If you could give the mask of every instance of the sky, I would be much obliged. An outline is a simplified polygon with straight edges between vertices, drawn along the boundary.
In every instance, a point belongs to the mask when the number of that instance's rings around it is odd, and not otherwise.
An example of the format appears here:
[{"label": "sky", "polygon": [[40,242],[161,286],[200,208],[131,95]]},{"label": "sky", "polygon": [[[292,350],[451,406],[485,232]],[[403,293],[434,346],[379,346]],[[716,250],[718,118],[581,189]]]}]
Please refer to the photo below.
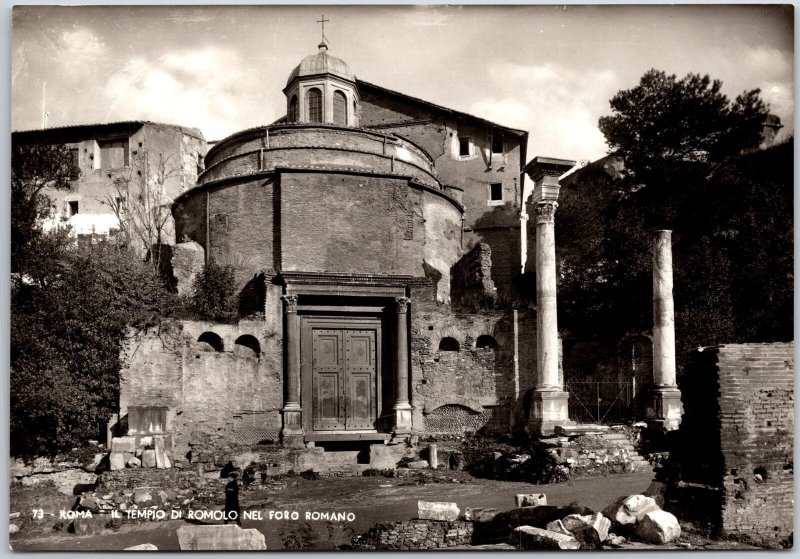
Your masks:
[{"label": "sky", "polygon": [[597,124],[600,117],[610,113],[609,101],[618,90],[634,88],[643,74],[652,67],[682,77],[691,71],[722,80],[724,93],[732,98],[746,90],[760,88],[764,99],[785,125],[782,135],[793,134],[794,108],[793,8],[765,5],[657,6],[322,6],[167,6],[85,7],[34,6],[14,7],[11,56],[11,130],[37,129],[42,125],[43,83],[49,127],[128,120],[149,120],[198,127],[208,140],[217,140],[242,129],[269,123],[285,114],[284,88],[288,75],[304,56],[315,53],[321,36],[319,20],[324,13],[330,54],[342,58],[359,79],[529,132],[527,160],[539,155],[586,161],[602,157],[608,150]]}]

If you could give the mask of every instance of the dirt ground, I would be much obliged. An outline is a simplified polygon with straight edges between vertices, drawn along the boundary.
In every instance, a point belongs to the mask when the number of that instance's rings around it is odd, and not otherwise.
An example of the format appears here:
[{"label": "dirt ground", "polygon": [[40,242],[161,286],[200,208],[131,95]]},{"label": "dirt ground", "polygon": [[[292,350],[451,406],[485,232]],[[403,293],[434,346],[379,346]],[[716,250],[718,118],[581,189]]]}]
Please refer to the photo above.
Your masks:
[{"label": "dirt ground", "polygon": [[[652,480],[652,472],[642,472],[545,485],[477,479],[461,476],[457,482],[435,483],[422,483],[413,478],[362,477],[309,480],[298,477],[285,479],[277,488],[242,491],[242,511],[260,511],[262,519],[243,520],[243,528],[256,528],[266,536],[267,549],[330,549],[350,542],[355,535],[364,533],[376,523],[412,519],[417,514],[417,500],[455,501],[462,511],[467,507],[488,507],[506,510],[514,507],[514,494],[520,493],[544,492],[550,505],[565,505],[575,502],[598,511],[618,496],[644,492]],[[45,530],[22,530],[11,537],[11,547],[16,550],[119,550],[142,543],[152,543],[162,550],[179,550],[176,530],[190,521],[178,520],[126,522],[119,531],[89,536],[83,536],[49,532]],[[332,522],[324,520],[306,520],[306,514],[314,512],[353,513],[354,519],[350,522]],[[276,520],[277,512],[298,512],[299,520]],[[701,546],[703,542],[695,537],[695,544],[684,543],[683,548]],[[221,509],[221,494],[219,504],[204,506],[209,510]]]}]

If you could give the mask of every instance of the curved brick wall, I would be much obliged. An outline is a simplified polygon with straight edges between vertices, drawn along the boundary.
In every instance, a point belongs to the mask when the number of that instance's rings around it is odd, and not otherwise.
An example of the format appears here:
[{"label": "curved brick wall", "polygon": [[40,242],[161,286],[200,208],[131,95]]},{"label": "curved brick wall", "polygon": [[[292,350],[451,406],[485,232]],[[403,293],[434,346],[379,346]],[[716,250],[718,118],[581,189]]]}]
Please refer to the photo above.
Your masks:
[{"label": "curved brick wall", "polygon": [[[426,169],[433,169],[429,157],[412,144],[382,134],[325,126],[269,127],[269,148],[263,156],[268,168],[259,170],[262,140],[266,141],[266,127],[242,132],[219,143],[208,156],[209,169],[202,175],[198,187],[183,194],[173,205],[177,239],[191,238],[203,247],[214,261],[235,266],[239,290],[261,273],[272,270],[403,275],[433,278],[440,302],[449,300],[450,269],[461,256],[462,208]],[[405,163],[395,159],[393,174],[390,169],[393,161],[380,153],[385,139],[388,149],[405,148],[413,161]]]},{"label": "curved brick wall", "polygon": [[199,179],[199,185],[234,176],[239,176],[280,167],[333,167],[410,176],[422,183],[437,189],[442,189],[436,177],[433,162],[428,154],[411,142],[394,136],[372,131],[321,125],[281,125],[252,129],[240,132],[216,144],[206,156],[206,169]]}]

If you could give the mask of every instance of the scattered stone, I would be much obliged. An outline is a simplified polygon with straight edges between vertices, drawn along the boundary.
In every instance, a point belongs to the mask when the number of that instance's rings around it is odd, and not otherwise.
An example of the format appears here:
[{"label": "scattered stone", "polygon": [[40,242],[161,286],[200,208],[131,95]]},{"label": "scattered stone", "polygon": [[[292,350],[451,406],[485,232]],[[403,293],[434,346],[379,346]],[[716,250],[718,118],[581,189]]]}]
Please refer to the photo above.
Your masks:
[{"label": "scattered stone", "polygon": [[559,550],[580,549],[580,543],[573,537],[543,529],[530,526],[521,526],[513,530],[511,539],[514,544],[518,543],[521,550],[535,550],[540,549]]},{"label": "scattered stone", "polygon": [[185,505],[189,505],[192,501],[192,499],[188,498],[184,500],[183,500],[182,504]]},{"label": "scattered stone", "polygon": [[636,527],[635,533],[643,542],[648,543],[662,545],[678,538],[681,533],[681,528],[675,516],[668,512],[661,510],[655,510],[645,514]]},{"label": "scattered stone", "polygon": [[611,521],[600,513],[592,515],[569,515],[563,519],[563,526],[580,542],[586,547],[597,547],[601,543],[607,539],[609,530],[611,526]]},{"label": "scattered stone", "polygon": [[127,502],[127,498],[121,495],[119,495],[113,497],[113,501],[115,504],[119,504]]},{"label": "scattered stone", "polygon": [[634,495],[626,497],[620,497],[608,506],[602,511],[604,516],[608,517],[612,522],[624,526],[635,526],[648,512],[661,510],[653,498],[642,495]]},{"label": "scattered stone", "polygon": [[572,536],[572,534],[565,526],[562,520],[559,519],[551,522],[546,525],[546,530],[567,535]]},{"label": "scattered stone", "polygon": [[111,500],[113,498],[113,494],[111,493],[104,495],[101,498],[105,501]]},{"label": "scattered stone", "polygon": [[434,502],[418,501],[418,518],[422,520],[454,521],[458,519],[460,511],[456,503],[448,502]]},{"label": "scattered stone", "polygon": [[570,514],[591,515],[595,512],[585,507],[571,506],[560,507],[549,505],[545,505],[537,507],[522,507],[500,512],[494,516],[491,521],[475,525],[474,544],[494,543],[507,540],[513,529],[522,526],[531,526],[544,529],[548,523],[562,519]]},{"label": "scattered stone", "polygon": [[165,452],[164,454],[164,458],[163,465],[165,469],[170,469],[173,465],[170,457],[170,453],[169,452]]},{"label": "scattered stone", "polygon": [[136,468],[140,467],[142,463],[140,459],[134,456],[134,457],[130,458],[127,463],[128,467],[135,468]]},{"label": "scattered stone", "polygon": [[515,494],[515,501],[516,507],[534,507],[538,506],[547,505],[546,495],[542,493],[538,494]]},{"label": "scattered stone", "polygon": [[667,490],[667,484],[662,482],[654,481],[650,485],[643,495],[653,498],[656,503],[659,507],[663,509],[665,502],[665,498]]},{"label": "scattered stone", "polygon": [[20,517],[21,512],[12,512],[14,513],[10,513],[9,516],[10,519],[14,519]]},{"label": "scattered stone", "polygon": [[83,469],[87,472],[94,472],[100,464],[102,460],[105,455],[104,453],[96,453],[93,458],[92,462],[83,466]]},{"label": "scattered stone", "polygon": [[109,457],[110,468],[112,471],[121,470],[125,468],[125,461],[123,453],[119,452],[112,452]]},{"label": "scattered stone", "polygon": [[148,468],[156,468],[156,452],[153,450],[145,450],[142,454],[141,462],[143,467]]},{"label": "scattered stone", "polygon": [[145,489],[136,489],[133,494],[133,501],[136,505],[143,503],[153,500],[151,493]]},{"label": "scattered stone", "polygon": [[499,512],[496,508],[469,508],[465,508],[464,517],[465,521],[480,522],[487,522],[492,520]]},{"label": "scattered stone", "polygon": [[121,453],[126,452],[131,454],[135,453],[136,447],[136,442],[135,437],[125,436],[127,437],[116,437],[112,439],[111,448],[111,453]]},{"label": "scattered stone", "polygon": [[15,524],[11,523],[10,525],[9,523],[9,534],[14,534],[18,532],[19,531],[19,527]]},{"label": "scattered stone", "polygon": [[156,551],[159,549],[153,544],[146,543],[124,548],[124,551]]},{"label": "scattered stone", "polygon": [[421,460],[420,461],[416,461],[410,462],[408,463],[407,467],[411,469],[426,469],[429,467],[429,463],[427,461]]},{"label": "scattered stone", "polygon": [[123,490],[122,495],[126,497],[130,497],[133,495],[133,491],[128,489],[124,489],[126,490]]},{"label": "scattered stone", "polygon": [[265,538],[263,534],[255,529],[243,529],[233,523],[226,525],[199,525],[183,526],[177,529],[177,534],[181,550],[202,551],[233,551],[266,550]]},{"label": "scattered stone", "polygon": [[625,537],[617,535],[610,533],[606,541],[608,543],[615,546],[621,546],[627,541]]},{"label": "scattered stone", "polygon": [[85,497],[81,497],[79,501],[79,507],[83,509],[88,510],[95,514],[100,512],[100,506],[96,498],[92,496],[87,496]]},{"label": "scattered stone", "polygon": [[163,503],[168,501],[169,500],[169,496],[168,495],[165,491],[162,490],[158,492],[158,496],[161,502]]}]

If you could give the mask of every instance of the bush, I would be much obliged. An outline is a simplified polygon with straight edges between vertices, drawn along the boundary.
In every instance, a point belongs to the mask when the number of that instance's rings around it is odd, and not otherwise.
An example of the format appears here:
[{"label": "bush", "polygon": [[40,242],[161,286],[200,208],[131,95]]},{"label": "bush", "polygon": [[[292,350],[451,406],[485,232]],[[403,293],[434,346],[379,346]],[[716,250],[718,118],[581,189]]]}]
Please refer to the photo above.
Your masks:
[{"label": "bush", "polygon": [[237,309],[238,303],[235,291],[235,273],[232,266],[220,265],[209,259],[201,272],[196,277],[193,284],[194,292],[192,300],[192,309],[198,317],[209,320],[221,322],[229,322],[235,320],[238,315]]}]

